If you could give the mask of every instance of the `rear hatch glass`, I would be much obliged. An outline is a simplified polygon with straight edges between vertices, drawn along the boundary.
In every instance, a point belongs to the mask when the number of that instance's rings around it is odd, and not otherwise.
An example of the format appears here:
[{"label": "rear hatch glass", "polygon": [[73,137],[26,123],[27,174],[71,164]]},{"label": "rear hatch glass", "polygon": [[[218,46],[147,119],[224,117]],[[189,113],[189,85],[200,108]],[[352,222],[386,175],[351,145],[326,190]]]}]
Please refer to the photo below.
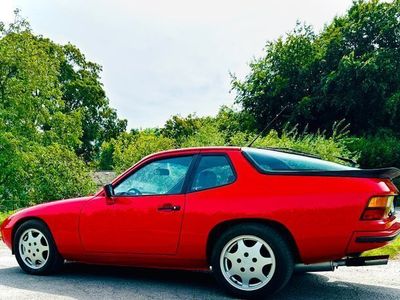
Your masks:
[{"label": "rear hatch glass", "polygon": [[283,152],[273,150],[252,148],[243,148],[243,152],[245,155],[256,168],[264,172],[295,171],[333,171],[356,170],[358,169],[340,164],[308,156]]}]

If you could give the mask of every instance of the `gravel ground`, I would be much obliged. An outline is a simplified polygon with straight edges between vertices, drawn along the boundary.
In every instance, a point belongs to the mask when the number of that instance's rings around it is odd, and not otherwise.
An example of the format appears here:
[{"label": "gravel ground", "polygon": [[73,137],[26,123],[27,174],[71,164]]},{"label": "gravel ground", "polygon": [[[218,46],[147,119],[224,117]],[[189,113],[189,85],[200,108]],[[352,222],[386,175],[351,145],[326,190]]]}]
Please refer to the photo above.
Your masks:
[{"label": "gravel ground", "polygon": [[[0,241],[0,299],[160,299],[229,299],[217,286],[210,274],[196,272],[147,270],[130,268],[90,266],[76,263],[68,263],[60,274],[44,277],[27,275],[21,271],[9,250]],[[332,272],[325,272],[299,275],[295,275],[286,288],[273,298],[278,299],[374,299],[400,299],[400,260],[395,260],[384,266],[349,268],[344,267]]]}]

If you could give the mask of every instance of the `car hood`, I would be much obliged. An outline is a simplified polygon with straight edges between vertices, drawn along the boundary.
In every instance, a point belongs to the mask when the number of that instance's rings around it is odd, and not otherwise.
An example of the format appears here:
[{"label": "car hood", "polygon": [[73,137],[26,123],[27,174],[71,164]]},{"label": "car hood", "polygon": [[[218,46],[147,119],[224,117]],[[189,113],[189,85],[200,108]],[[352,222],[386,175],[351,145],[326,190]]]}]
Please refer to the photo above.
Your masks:
[{"label": "car hood", "polygon": [[58,200],[44,203],[35,205],[30,207],[21,209],[14,213],[11,217],[22,217],[30,215],[38,216],[42,213],[46,213],[54,210],[55,209],[59,210],[59,209],[64,207],[69,209],[73,207],[78,210],[79,210],[86,201],[91,199],[95,196],[88,196],[84,197]]}]

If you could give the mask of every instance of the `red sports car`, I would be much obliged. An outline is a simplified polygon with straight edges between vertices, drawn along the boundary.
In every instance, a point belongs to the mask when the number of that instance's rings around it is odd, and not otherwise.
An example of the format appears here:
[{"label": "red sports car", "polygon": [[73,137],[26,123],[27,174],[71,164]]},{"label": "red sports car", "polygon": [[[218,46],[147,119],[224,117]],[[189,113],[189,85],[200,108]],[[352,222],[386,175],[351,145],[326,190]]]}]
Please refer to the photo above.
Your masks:
[{"label": "red sports car", "polygon": [[225,147],[172,150],[151,155],[143,159],[93,196],[47,203],[22,210],[7,218],[1,226],[2,239],[12,251],[22,269],[31,274],[45,274],[56,271],[67,260],[98,264],[128,265],[146,267],[203,270],[211,269],[219,283],[236,297],[261,297],[281,289],[289,280],[294,270],[305,271],[331,270],[340,265],[355,266],[387,263],[387,257],[359,257],[363,251],[385,245],[400,233],[400,225],[395,216],[394,201],[398,191],[390,179],[400,175],[400,170],[393,168],[365,170],[345,166],[287,150]]}]

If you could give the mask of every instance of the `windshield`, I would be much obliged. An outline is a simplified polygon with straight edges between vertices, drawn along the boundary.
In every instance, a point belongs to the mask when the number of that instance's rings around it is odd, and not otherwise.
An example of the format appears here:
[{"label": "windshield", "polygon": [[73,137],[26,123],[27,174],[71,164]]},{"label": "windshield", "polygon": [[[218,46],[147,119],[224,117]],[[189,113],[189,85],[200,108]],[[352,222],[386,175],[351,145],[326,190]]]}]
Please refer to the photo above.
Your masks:
[{"label": "windshield", "polygon": [[316,158],[295,154],[263,149],[249,148],[244,148],[243,151],[245,155],[250,161],[253,164],[259,169],[264,172],[295,171],[333,171],[354,170],[358,169]]}]

